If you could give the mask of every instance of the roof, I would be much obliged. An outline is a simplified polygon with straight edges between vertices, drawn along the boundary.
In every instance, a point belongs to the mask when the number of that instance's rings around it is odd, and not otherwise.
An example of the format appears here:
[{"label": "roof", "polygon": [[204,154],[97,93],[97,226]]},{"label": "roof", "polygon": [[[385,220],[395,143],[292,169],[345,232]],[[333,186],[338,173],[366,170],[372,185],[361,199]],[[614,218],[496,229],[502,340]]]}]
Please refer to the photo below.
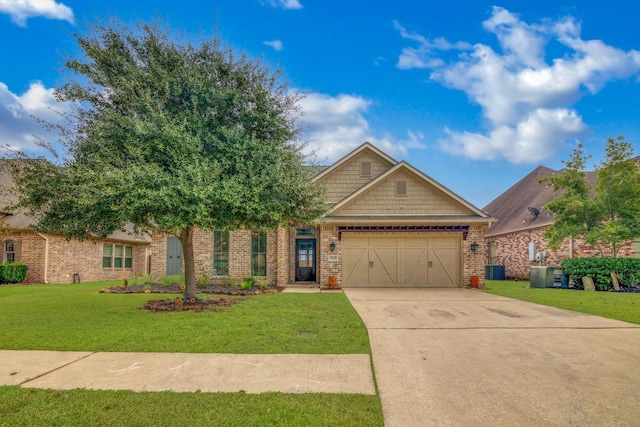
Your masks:
[{"label": "roof", "polygon": [[[0,160],[0,214],[4,227],[11,229],[16,229],[21,230],[30,229],[35,223],[34,219],[26,214],[23,210],[17,210],[13,211],[6,208],[17,202],[17,196],[11,193],[15,186],[8,167],[7,168],[6,162],[17,160]],[[136,243],[150,243],[152,238],[147,234],[134,234],[132,224],[127,224],[124,231],[116,231],[107,237],[108,240],[113,240]]]},{"label": "roof", "polygon": [[[332,201],[330,213],[323,220],[328,223],[359,224],[394,224],[489,224],[496,221],[492,217],[405,161],[398,162],[367,141],[312,178],[314,182],[322,182],[333,177],[333,182],[324,184],[334,186],[340,189],[333,196],[340,196]],[[428,194],[414,193],[413,199],[421,202],[404,207],[404,203],[389,202],[388,185],[391,181],[395,187],[394,176],[409,176],[419,187],[413,187],[414,191],[421,187]],[[370,163],[371,155],[379,160],[370,175],[362,175],[358,166],[354,175],[353,164],[364,157]],[[428,198],[430,194],[438,203],[430,204],[432,200]]]},{"label": "roof", "polygon": [[[548,183],[539,183],[541,179],[561,172],[543,166],[539,166],[483,208],[484,211],[499,221],[490,227],[485,233],[485,237],[489,237],[509,233],[547,226],[553,222],[553,213],[543,209],[544,205],[563,193],[554,191]],[[593,185],[597,177],[597,172],[586,172],[587,181]]]}]

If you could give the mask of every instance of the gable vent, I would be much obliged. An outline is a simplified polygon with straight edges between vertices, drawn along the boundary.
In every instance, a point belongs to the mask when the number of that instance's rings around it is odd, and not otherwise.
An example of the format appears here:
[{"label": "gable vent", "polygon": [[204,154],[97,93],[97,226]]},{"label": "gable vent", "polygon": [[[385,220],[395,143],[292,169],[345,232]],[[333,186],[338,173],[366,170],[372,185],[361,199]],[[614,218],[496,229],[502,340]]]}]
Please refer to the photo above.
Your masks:
[{"label": "gable vent", "polygon": [[407,194],[407,188],[406,181],[396,181],[396,196],[406,196]]},{"label": "gable vent", "polygon": [[369,177],[372,175],[372,171],[371,162],[361,162],[361,176],[365,177]]}]

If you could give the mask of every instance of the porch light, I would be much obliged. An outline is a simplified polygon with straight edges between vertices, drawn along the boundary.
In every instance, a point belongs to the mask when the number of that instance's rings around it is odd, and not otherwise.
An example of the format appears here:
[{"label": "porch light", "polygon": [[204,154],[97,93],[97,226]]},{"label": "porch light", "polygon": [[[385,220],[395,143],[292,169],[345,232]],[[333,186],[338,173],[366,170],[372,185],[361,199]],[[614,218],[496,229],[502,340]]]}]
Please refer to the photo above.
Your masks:
[{"label": "porch light", "polygon": [[474,241],[470,246],[471,250],[475,253],[477,250],[479,246],[479,244],[478,243]]},{"label": "porch light", "polygon": [[330,251],[333,252],[334,252],[334,251],[336,247],[336,245],[334,241],[332,241],[329,246]]}]

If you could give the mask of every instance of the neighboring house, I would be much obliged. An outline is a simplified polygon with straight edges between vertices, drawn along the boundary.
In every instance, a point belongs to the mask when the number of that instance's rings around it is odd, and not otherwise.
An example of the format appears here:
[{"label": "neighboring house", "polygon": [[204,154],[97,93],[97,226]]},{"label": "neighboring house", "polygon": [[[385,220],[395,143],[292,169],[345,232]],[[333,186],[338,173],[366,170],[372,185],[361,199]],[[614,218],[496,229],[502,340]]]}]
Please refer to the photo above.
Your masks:
[{"label": "neighboring house", "polygon": [[[542,178],[562,172],[539,166],[487,205],[483,210],[498,220],[484,233],[487,244],[487,262],[491,265],[505,265],[506,278],[529,280],[531,266],[543,265],[556,266],[565,258],[601,256],[598,249],[578,239],[566,239],[558,250],[550,249],[542,237],[542,233],[553,221],[553,214],[542,207],[559,195],[547,184],[538,182]],[[637,244],[630,242],[619,249],[618,257],[638,256]],[[586,172],[586,180],[594,186],[597,176],[596,172]],[[535,253],[543,254],[536,259]]]},{"label": "neighboring house", "polygon": [[[326,286],[331,278],[341,287],[460,287],[468,285],[471,276],[478,276],[480,284],[484,283],[484,229],[495,220],[405,161],[398,162],[369,143],[365,143],[332,165],[318,172],[311,180],[325,187],[327,202],[332,206],[329,215],[319,224],[304,224],[267,231],[237,230],[197,231],[194,237],[196,272],[198,277],[213,277],[218,281],[226,277],[241,278],[251,276],[269,279],[279,286],[298,284]],[[152,275],[176,274],[182,267],[182,249],[176,237],[154,234],[152,246]]]},{"label": "neighboring house", "polygon": [[20,211],[9,212],[6,208],[16,200],[5,191],[14,186],[6,164],[0,161],[0,215],[3,227],[0,232],[0,262],[23,261],[29,268],[25,283],[67,283],[79,280],[88,281],[129,278],[147,274],[151,238],[147,235],[137,235],[121,232],[114,233],[107,239],[66,240],[63,236],[36,232],[31,229],[34,220]]}]

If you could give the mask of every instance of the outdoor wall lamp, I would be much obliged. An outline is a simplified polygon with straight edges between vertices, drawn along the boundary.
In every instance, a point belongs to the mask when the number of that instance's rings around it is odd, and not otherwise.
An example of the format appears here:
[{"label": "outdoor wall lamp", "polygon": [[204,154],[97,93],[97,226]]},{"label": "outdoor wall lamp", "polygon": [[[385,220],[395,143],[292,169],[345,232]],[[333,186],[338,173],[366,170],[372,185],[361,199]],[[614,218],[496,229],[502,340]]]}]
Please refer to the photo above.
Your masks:
[{"label": "outdoor wall lamp", "polygon": [[479,244],[478,243],[474,241],[470,246],[471,250],[475,253],[477,250],[479,246]]},{"label": "outdoor wall lamp", "polygon": [[335,250],[336,246],[335,242],[332,241],[329,246],[330,251],[333,252]]}]

